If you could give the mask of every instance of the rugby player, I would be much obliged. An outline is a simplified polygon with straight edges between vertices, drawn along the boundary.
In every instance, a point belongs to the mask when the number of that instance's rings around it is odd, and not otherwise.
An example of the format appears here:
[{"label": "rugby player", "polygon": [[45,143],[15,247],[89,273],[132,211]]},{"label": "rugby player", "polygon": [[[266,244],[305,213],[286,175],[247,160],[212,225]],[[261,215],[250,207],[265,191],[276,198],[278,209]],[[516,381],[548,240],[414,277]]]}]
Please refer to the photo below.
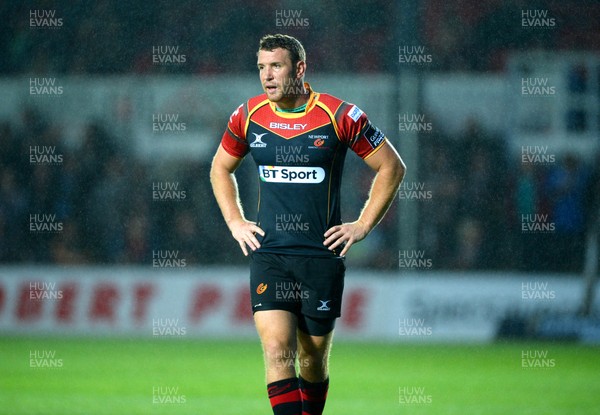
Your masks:
[{"label": "rugby player", "polygon": [[[405,173],[404,163],[385,136],[357,106],[324,93],[315,92],[304,79],[307,66],[305,52],[301,43],[290,35],[265,35],[260,41],[257,56],[258,71],[264,94],[251,98],[236,109],[231,116],[212,164],[210,176],[214,193],[226,223],[245,256],[250,253],[251,304],[257,331],[263,347],[268,395],[275,415],[319,415],[323,412],[329,384],[328,361],[335,321],[340,315],[345,268],[344,257],[353,244],[363,239],[380,222],[393,200]],[[369,196],[357,220],[342,224],[340,210],[340,187],[344,160],[348,147],[360,156],[375,173]],[[258,217],[256,223],[245,218],[234,173],[248,152],[253,156],[260,180]]]}]

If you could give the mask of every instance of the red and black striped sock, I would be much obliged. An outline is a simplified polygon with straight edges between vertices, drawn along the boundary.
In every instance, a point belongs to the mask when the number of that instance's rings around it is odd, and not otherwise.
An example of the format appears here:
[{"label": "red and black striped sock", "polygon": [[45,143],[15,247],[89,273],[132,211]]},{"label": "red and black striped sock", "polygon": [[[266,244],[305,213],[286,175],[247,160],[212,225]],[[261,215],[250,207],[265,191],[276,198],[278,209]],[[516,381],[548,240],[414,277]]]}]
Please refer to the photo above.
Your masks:
[{"label": "red and black striped sock", "polygon": [[322,382],[314,383],[308,381],[300,377],[299,380],[300,391],[302,399],[302,415],[322,415],[327,397],[329,382],[329,378]]},{"label": "red and black striped sock", "polygon": [[298,378],[294,377],[273,382],[267,385],[268,394],[274,415],[301,415],[302,409],[302,402],[299,387]]}]

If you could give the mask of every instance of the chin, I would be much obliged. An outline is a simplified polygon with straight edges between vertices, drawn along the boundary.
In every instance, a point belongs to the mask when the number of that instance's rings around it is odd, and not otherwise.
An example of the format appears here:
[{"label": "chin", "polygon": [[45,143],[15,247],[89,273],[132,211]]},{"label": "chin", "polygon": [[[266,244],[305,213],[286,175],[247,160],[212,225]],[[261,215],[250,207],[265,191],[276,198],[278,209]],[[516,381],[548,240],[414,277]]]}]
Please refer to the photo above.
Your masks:
[{"label": "chin", "polygon": [[268,93],[267,96],[268,100],[275,103],[281,101],[283,97],[282,94],[278,94],[271,96]]}]

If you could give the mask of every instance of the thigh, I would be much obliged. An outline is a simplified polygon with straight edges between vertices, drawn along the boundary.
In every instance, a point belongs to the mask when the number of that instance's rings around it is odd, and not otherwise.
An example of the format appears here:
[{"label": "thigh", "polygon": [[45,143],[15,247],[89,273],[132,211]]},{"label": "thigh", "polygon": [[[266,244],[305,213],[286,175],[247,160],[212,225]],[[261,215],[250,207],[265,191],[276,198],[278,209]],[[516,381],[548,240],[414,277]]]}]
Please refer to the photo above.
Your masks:
[{"label": "thigh", "polygon": [[333,331],[335,327],[336,318],[333,317],[329,318],[316,318],[312,317],[302,314],[298,315],[298,329],[304,333],[313,336],[325,336]]},{"label": "thigh", "polygon": [[251,303],[253,314],[259,311],[274,310],[283,310],[298,314],[302,304],[294,298],[297,296],[288,295],[282,288],[294,287],[296,283],[288,270],[289,265],[284,257],[279,255],[262,253],[260,254],[252,254],[250,266],[250,277]]},{"label": "thigh", "polygon": [[297,263],[294,271],[295,279],[301,283],[303,292],[306,294],[302,303],[301,314],[307,316],[317,319],[333,319],[340,317],[344,285],[345,269],[346,269],[343,258],[335,257],[316,258],[304,257]]},{"label": "thigh", "polygon": [[262,343],[266,350],[277,349],[281,347],[295,349],[296,345],[297,317],[293,313],[283,310],[262,310],[254,313],[255,326]]}]

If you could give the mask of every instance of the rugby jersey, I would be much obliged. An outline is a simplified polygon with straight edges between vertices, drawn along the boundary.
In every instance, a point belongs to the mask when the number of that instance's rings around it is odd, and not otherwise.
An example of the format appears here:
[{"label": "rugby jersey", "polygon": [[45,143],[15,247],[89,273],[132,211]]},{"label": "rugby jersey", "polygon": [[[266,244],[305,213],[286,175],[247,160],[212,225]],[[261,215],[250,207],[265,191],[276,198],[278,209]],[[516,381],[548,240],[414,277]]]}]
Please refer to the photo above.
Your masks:
[{"label": "rugby jersey", "polygon": [[259,195],[257,224],[264,230],[265,236],[256,235],[261,244],[258,252],[313,256],[333,256],[337,254],[323,245],[325,231],[333,226],[341,224],[340,199],[341,180],[346,153],[349,148],[362,158],[366,159],[380,149],[387,140],[384,134],[370,122],[366,114],[356,106],[328,94],[313,92],[309,84],[305,85],[310,94],[305,111],[298,113],[292,113],[277,111],[274,103],[270,102],[265,94],[254,97],[239,106],[231,116],[221,141],[223,149],[233,157],[244,158],[249,152],[254,159],[259,177]]}]

